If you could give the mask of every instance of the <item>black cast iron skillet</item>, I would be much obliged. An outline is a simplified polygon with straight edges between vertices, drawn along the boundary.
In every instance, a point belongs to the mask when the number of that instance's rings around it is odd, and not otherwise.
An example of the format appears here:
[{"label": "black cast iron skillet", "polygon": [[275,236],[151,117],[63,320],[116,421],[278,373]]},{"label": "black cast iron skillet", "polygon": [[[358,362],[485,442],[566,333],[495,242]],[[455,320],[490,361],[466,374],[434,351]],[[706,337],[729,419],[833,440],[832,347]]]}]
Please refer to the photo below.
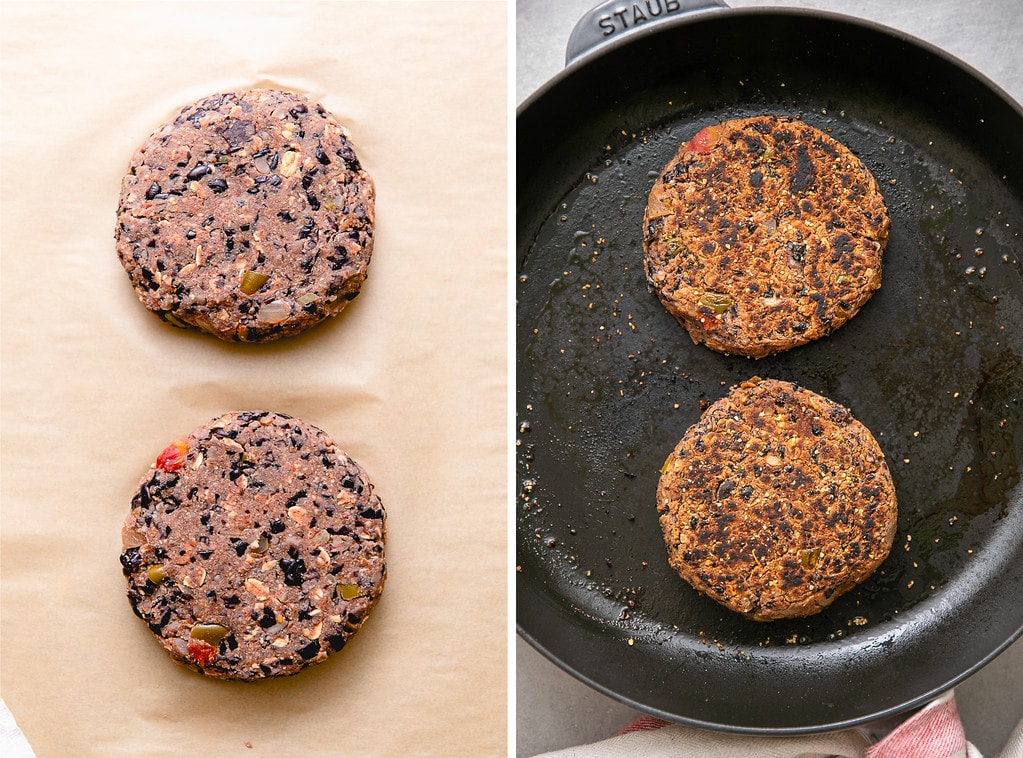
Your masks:
[{"label": "black cast iron skillet", "polygon": [[[521,635],[565,670],[626,704],[678,722],[744,732],[804,732],[840,728],[912,709],[976,671],[1019,636],[1023,627],[1023,357],[1023,109],[983,77],[936,48],[872,23],[813,10],[712,8],[648,23],[577,59],[522,106],[517,117],[517,619]],[[849,146],[880,180],[893,222],[881,289],[854,319],[824,340],[760,361],[719,355],[693,343],[647,288],[642,267],[641,220],[648,190],[680,142],[717,120],[763,113],[795,114]],[[871,429],[887,456],[900,500],[899,528],[892,553],[874,577],[815,617],[764,624],[746,620],[696,593],[669,568],[653,502],[661,464],[701,408],[752,374],[791,380],[843,404]]]}]

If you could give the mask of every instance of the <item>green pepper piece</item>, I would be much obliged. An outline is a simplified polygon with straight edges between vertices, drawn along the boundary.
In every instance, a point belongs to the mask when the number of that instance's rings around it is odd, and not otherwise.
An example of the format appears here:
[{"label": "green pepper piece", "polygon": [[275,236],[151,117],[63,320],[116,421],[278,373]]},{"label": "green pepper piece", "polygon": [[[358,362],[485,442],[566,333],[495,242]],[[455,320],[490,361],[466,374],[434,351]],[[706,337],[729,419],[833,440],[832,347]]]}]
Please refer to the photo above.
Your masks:
[{"label": "green pepper piece", "polygon": [[813,569],[818,565],[822,551],[820,547],[816,547],[811,549],[803,549],[799,550],[797,555],[802,566],[806,569]]},{"label": "green pepper piece", "polygon": [[241,291],[248,295],[252,295],[264,286],[269,279],[268,274],[247,270],[243,273],[240,284]]},{"label": "green pepper piece", "polygon": [[352,600],[361,595],[361,589],[358,584],[346,583],[340,583],[339,588],[341,596],[344,600]]},{"label": "green pepper piece", "polygon": [[732,306],[734,302],[733,298],[726,294],[707,292],[698,300],[699,304],[708,308],[716,314],[720,314],[725,312]]},{"label": "green pepper piece", "polygon": [[190,634],[191,638],[203,641],[215,647],[227,635],[229,631],[226,627],[216,624],[198,623],[192,627]]}]

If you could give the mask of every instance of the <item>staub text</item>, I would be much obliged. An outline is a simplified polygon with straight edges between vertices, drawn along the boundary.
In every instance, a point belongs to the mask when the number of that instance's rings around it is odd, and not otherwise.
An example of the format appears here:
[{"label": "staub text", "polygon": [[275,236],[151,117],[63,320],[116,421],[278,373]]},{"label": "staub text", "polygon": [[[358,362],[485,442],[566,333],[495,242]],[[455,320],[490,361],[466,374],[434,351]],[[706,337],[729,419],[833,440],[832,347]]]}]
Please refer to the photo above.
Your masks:
[{"label": "staub text", "polygon": [[598,19],[598,25],[605,37],[641,24],[647,21],[651,18],[679,11],[680,7],[679,0],[645,0],[641,2],[635,2],[615,8],[612,12],[601,15]]}]

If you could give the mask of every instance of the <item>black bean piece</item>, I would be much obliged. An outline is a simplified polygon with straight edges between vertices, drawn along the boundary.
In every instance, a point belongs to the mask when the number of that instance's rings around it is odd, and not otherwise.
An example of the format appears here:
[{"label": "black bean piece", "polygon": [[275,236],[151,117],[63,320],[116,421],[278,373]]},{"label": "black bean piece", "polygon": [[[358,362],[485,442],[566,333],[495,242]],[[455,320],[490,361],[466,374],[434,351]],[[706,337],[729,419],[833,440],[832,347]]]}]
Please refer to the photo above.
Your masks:
[{"label": "black bean piece", "polygon": [[355,153],[350,144],[346,143],[340,149],[336,151],[336,155],[344,161],[351,170],[359,170],[360,165]]},{"label": "black bean piece", "polygon": [[303,489],[297,492],[289,498],[285,505],[285,508],[289,508],[297,504],[299,500],[307,497],[307,491]]},{"label": "black bean piece", "polygon": [[304,114],[308,112],[307,108],[304,104],[300,103],[296,105],[296,106],[289,110],[289,114],[295,119],[299,119],[300,114]]},{"label": "black bean piece", "polygon": [[326,153],[321,147],[317,147],[314,154],[316,158],[321,164],[326,165],[332,163],[329,157]]},{"label": "black bean piece", "polygon": [[153,182],[145,193],[145,197],[147,200],[151,200],[155,198],[161,191],[161,187],[157,182]]},{"label": "black bean piece", "polygon": [[303,559],[299,558],[295,560],[284,559],[280,560],[279,564],[284,574],[284,583],[289,586],[301,586],[304,580],[304,574],[306,567]]},{"label": "black bean piece", "polygon": [[297,652],[303,659],[308,660],[314,658],[320,651],[320,644],[318,640],[314,640],[307,645],[297,650]]},{"label": "black bean piece", "polygon": [[228,141],[229,147],[227,152],[232,153],[239,151],[252,137],[255,132],[255,125],[250,121],[242,119],[229,118],[225,120],[223,126],[218,131],[224,139]]},{"label": "black bean piece", "polygon": [[344,647],[346,640],[344,636],[340,634],[333,634],[325,636],[325,640],[329,646],[334,652],[339,651]]},{"label": "black bean piece", "polygon": [[725,479],[718,488],[716,495],[717,499],[723,499],[729,496],[735,487],[735,483],[731,480]]},{"label": "black bean piece", "polygon": [[207,185],[214,193],[219,194],[227,190],[228,188],[227,182],[221,178],[216,178],[209,181]]},{"label": "black bean piece", "polygon": [[206,162],[199,162],[195,168],[188,172],[186,178],[191,181],[200,179],[212,171],[211,167]]},{"label": "black bean piece", "polygon": [[309,192],[306,196],[308,202],[313,211],[316,211],[320,209],[320,203],[313,193]]},{"label": "black bean piece", "polygon": [[264,608],[262,615],[257,622],[260,627],[267,629],[277,624],[276,615],[270,608]]},{"label": "black bean piece", "polygon": [[279,164],[279,159],[280,157],[278,153],[274,153],[270,158],[268,162],[268,165],[271,171],[275,171]]},{"label": "black bean piece", "polygon": [[120,554],[120,558],[123,572],[127,577],[140,568],[142,559],[138,547],[130,548]]}]

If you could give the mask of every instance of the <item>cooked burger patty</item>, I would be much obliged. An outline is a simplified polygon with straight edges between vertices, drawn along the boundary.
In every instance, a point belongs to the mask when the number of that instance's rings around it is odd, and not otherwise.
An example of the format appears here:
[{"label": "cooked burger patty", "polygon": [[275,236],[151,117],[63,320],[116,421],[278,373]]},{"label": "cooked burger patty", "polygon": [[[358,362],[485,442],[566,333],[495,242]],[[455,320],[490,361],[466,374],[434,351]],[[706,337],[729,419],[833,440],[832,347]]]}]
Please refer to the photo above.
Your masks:
[{"label": "cooked burger patty", "polygon": [[753,377],[708,408],[697,423],[688,430],[664,464],[657,491],[657,505],[671,565],[694,588],[736,612],[759,621],[815,614],[871,575],[889,554],[897,526],[897,504],[893,483],[882,452],[871,433],[842,406],[795,384]]},{"label": "cooked burger patty", "polygon": [[250,680],[293,674],[339,650],[361,626],[380,595],[385,580],[383,507],[364,471],[319,428],[282,414],[259,411],[224,415],[165,448],[142,478],[123,527],[121,560],[131,606],[174,659],[211,677]]},{"label": "cooked burger patty", "polygon": [[693,340],[719,352],[760,358],[825,336],[853,317],[881,284],[882,257],[891,224],[875,178],[857,157],[828,135],[793,118],[762,116],[731,121],[705,128],[683,145],[653,185],[643,221],[646,279],[668,311],[681,322]]},{"label": "cooked burger patty", "polygon": [[346,129],[321,106],[298,94],[269,89],[221,93],[185,107],[173,122],[158,129],[135,154],[122,184],[116,231],[117,252],[139,298],[147,308],[178,327],[194,327],[228,341],[263,342],[298,333],[341,311],[361,291],[372,253],[375,199],[374,185],[358,159]]}]

